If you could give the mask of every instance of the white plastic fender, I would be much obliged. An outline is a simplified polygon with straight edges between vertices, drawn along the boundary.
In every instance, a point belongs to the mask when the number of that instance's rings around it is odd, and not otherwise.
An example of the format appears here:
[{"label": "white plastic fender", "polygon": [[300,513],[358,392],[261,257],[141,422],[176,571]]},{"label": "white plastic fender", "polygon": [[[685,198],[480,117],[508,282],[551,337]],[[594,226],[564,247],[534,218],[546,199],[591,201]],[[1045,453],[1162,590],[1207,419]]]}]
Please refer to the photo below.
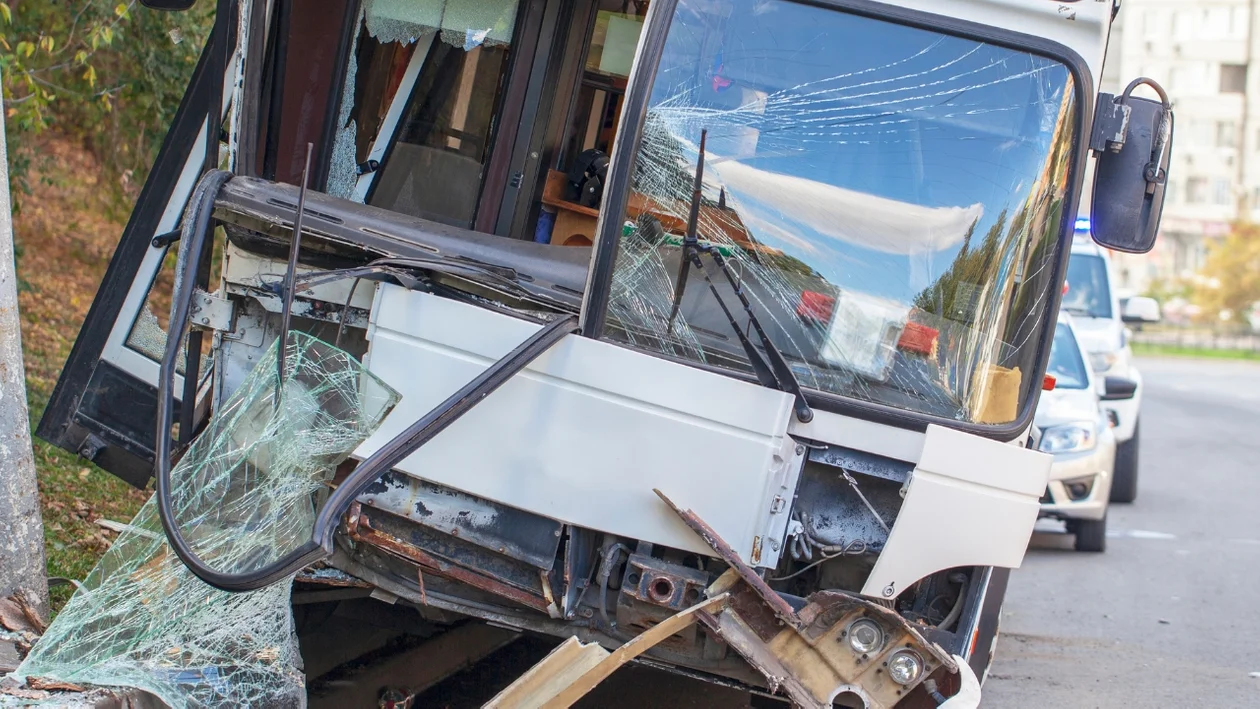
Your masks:
[{"label": "white plastic fender", "polygon": [[965,659],[958,655],[952,655],[957,664],[961,681],[961,685],[959,691],[940,705],[937,709],[978,709],[981,698],[981,685],[974,672]]},{"label": "white plastic fender", "polygon": [[1044,453],[930,424],[924,439],[923,453],[907,486],[903,504],[883,550],[861,593],[872,598],[892,598],[926,575],[945,569],[968,566],[1020,567],[1040,508],[1039,497],[1044,493],[1053,457]]}]

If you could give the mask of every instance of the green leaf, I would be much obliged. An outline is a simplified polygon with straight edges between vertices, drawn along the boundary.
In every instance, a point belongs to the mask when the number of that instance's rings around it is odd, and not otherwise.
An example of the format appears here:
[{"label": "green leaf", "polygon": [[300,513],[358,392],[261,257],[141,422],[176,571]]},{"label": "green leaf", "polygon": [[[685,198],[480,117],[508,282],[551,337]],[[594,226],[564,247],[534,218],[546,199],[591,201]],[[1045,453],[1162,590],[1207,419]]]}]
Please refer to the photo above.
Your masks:
[{"label": "green leaf", "polygon": [[75,55],[74,60],[81,65],[86,64],[88,56],[86,50],[79,50]]},{"label": "green leaf", "polygon": [[7,3],[0,3],[0,16],[2,16],[5,22],[12,25],[12,15],[10,7]]},{"label": "green leaf", "polygon": [[24,56],[29,57],[35,52],[35,45],[32,43],[26,40],[19,42],[16,48],[16,53]]},{"label": "green leaf", "polygon": [[101,29],[101,34],[104,41],[107,45],[112,43],[113,36],[113,32],[112,27],[106,26]]},{"label": "green leaf", "polygon": [[119,3],[116,7],[114,11],[116,16],[120,18],[126,18],[128,14],[128,9],[126,3]]}]

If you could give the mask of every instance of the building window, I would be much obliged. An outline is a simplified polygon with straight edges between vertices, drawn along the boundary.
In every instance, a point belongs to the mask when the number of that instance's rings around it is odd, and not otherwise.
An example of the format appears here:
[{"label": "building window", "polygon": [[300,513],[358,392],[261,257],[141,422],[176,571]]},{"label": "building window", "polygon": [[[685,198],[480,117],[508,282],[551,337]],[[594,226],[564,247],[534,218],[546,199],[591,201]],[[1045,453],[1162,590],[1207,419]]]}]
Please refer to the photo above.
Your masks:
[{"label": "building window", "polygon": [[1237,130],[1236,124],[1232,121],[1217,121],[1215,125],[1216,129],[1215,145],[1220,148],[1232,148],[1236,146]]},{"label": "building window", "polygon": [[1246,84],[1247,70],[1246,65],[1240,64],[1222,64],[1220,68],[1220,78],[1219,89],[1220,93],[1244,93]]},{"label": "building window", "polygon": [[1230,24],[1231,37],[1242,38],[1246,36],[1248,27],[1249,11],[1248,7],[1244,5],[1239,5],[1232,8],[1232,14]]},{"label": "building window", "polygon": [[1213,200],[1214,204],[1221,205],[1228,205],[1230,202],[1230,197],[1231,185],[1229,179],[1219,178],[1214,181]]},{"label": "building window", "polygon": [[1207,186],[1206,179],[1201,177],[1189,177],[1186,183],[1186,202],[1192,204],[1205,203]]}]

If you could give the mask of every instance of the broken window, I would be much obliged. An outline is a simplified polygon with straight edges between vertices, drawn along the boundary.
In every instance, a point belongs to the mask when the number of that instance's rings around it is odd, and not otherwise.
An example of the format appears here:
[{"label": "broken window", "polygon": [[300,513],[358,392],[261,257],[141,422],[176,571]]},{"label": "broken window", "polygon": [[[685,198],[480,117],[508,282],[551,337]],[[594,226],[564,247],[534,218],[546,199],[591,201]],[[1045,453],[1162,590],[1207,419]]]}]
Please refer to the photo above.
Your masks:
[{"label": "broken window", "polygon": [[427,0],[420,2],[373,0],[365,4],[362,23],[348,72],[329,176],[328,193],[403,213],[466,228],[473,224],[492,143],[517,11],[517,0]]},{"label": "broken window", "polygon": [[[610,337],[709,365],[748,370],[748,359],[704,277],[733,305],[735,293],[706,255],[705,268],[676,289],[682,241],[690,209],[702,130],[708,134],[697,237],[724,256],[758,318],[806,388],[959,421],[998,424],[1014,421],[1025,407],[1043,340],[1072,160],[1079,129],[1073,78],[1065,64],[1038,55],[786,0],[681,0],[673,18],[651,95],[616,263],[609,317]],[[735,326],[747,330],[750,324],[742,312]]]}]

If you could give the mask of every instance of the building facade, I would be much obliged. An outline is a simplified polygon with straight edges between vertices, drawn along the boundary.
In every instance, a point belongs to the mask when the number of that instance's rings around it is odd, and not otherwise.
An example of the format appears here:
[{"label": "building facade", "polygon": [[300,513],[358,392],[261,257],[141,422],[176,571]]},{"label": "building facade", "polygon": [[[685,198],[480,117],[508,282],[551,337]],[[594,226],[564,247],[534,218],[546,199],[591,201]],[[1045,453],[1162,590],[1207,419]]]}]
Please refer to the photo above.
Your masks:
[{"label": "building facade", "polygon": [[1190,279],[1202,267],[1208,244],[1228,233],[1231,224],[1241,217],[1260,220],[1260,75],[1247,69],[1258,51],[1253,19],[1256,0],[1124,0],[1110,40],[1102,91],[1120,93],[1129,79],[1146,75],[1166,88],[1175,111],[1174,146],[1159,241],[1152,253],[1141,256],[1122,255],[1115,260],[1119,287],[1130,293],[1144,293],[1157,280]]}]

